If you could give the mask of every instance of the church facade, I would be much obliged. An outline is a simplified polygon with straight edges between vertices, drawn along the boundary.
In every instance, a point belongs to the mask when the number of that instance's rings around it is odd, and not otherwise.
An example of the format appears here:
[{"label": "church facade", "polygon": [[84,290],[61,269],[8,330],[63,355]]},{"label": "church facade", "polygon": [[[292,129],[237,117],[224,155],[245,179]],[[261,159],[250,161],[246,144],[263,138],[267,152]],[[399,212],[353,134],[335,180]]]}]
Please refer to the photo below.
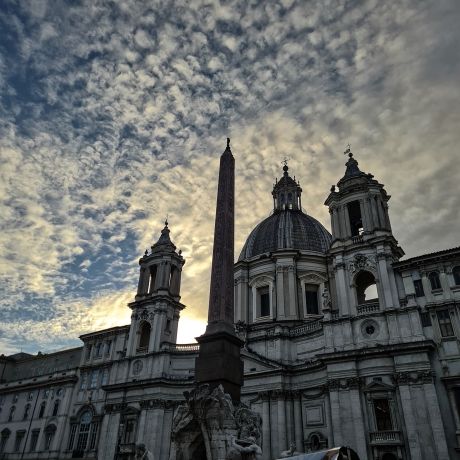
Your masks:
[{"label": "church facade", "polygon": [[[264,460],[275,459],[294,443],[298,452],[309,452],[340,445],[350,445],[363,459],[378,460],[460,459],[460,247],[406,259],[391,230],[387,191],[371,174],[363,173],[350,151],[344,176],[331,189],[324,204],[330,209],[331,234],[318,221],[301,210],[301,185],[289,175],[287,164],[273,189],[273,212],[252,230],[234,267],[235,329],[243,341],[244,381],[241,399],[262,417],[262,448]],[[159,239],[140,260],[139,284],[133,302],[128,305],[132,312],[130,324],[80,336],[83,347],[34,356],[23,353],[0,357],[0,459],[134,459],[135,444],[145,444],[157,460],[169,460],[174,439],[173,422],[175,411],[194,384],[194,370],[199,344],[176,344],[179,315],[185,307],[180,301],[181,275],[185,260],[172,242],[167,222]],[[199,460],[202,453],[192,448],[187,457],[170,460]]]}]

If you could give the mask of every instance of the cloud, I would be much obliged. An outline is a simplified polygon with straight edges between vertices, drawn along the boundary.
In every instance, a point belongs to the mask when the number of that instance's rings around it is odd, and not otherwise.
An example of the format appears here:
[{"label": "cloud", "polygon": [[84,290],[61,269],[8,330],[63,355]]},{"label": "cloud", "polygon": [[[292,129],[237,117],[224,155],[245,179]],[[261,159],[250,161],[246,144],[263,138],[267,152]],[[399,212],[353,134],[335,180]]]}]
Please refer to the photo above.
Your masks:
[{"label": "cloud", "polygon": [[225,147],[225,138],[230,135],[236,162],[236,256],[252,228],[272,211],[271,189],[285,156],[290,158],[290,170],[302,184],[304,208],[329,228],[329,214],[323,203],[329,189],[344,173],[343,148],[349,141],[363,171],[372,172],[392,196],[390,210],[394,234],[409,256],[458,245],[459,197],[455,192],[458,176],[456,153],[459,144],[460,96],[457,89],[460,6],[454,1],[421,4],[413,0],[395,3],[367,1],[356,4],[290,1],[250,3],[236,0],[224,5],[196,1],[181,5],[174,1],[147,3],[127,1],[109,6],[98,1],[53,5],[53,15],[46,1],[10,3],[0,13],[0,220],[1,343],[5,350],[51,348],[77,344],[77,334],[129,321],[129,310],[123,305],[134,296],[138,273],[137,259],[158,237],[167,213],[170,217],[171,236],[186,258],[181,297],[186,306],[179,336],[190,341],[194,335],[185,331],[206,318],[219,155]]}]

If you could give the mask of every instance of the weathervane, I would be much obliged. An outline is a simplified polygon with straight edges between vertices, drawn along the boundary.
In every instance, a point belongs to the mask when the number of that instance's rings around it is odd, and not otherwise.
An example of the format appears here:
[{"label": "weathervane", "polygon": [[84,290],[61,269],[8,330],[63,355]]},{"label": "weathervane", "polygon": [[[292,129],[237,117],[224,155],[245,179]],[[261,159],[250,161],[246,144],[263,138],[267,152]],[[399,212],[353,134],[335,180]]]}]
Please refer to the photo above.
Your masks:
[{"label": "weathervane", "polygon": [[289,162],[290,158],[285,156],[283,160],[282,161],[282,165],[283,163],[285,167],[286,166],[288,165],[288,160]]}]

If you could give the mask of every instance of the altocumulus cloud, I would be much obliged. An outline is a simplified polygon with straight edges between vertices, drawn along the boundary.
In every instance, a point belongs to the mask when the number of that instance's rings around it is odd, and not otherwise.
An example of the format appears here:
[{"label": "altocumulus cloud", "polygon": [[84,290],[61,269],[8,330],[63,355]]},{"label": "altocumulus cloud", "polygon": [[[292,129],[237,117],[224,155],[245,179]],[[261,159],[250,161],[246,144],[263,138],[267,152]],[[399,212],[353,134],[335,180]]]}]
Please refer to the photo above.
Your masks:
[{"label": "altocumulus cloud", "polygon": [[394,233],[409,256],[458,245],[458,162],[460,103],[458,80],[460,73],[460,4],[456,1],[347,2],[323,1],[186,1],[60,2],[4,0],[0,14],[0,256],[1,294],[0,342],[3,352],[48,350],[78,344],[77,334],[130,322],[126,303],[133,298],[137,280],[137,258],[158,238],[165,214],[169,214],[173,240],[186,256],[182,292],[188,310],[184,310],[180,338],[187,342],[200,333],[206,315],[218,158],[229,135],[237,162],[236,243],[237,253],[251,228],[271,211],[271,184],[280,171],[280,160],[288,155],[292,172],[302,182],[305,209],[329,227],[328,212],[322,204],[329,188],[343,175],[343,147],[350,142],[362,169],[373,173],[393,196],[390,209]]}]

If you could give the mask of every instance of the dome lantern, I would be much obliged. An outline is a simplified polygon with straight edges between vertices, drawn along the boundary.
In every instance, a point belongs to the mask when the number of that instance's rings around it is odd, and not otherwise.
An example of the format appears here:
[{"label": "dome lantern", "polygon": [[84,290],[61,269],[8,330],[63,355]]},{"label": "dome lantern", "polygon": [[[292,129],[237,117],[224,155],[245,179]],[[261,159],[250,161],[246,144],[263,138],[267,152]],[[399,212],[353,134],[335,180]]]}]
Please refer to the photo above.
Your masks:
[{"label": "dome lantern", "polygon": [[294,179],[289,176],[288,170],[287,159],[284,159],[283,176],[275,183],[272,193],[274,201],[274,212],[288,209],[295,210],[301,210],[301,194],[302,190],[299,184]]}]

